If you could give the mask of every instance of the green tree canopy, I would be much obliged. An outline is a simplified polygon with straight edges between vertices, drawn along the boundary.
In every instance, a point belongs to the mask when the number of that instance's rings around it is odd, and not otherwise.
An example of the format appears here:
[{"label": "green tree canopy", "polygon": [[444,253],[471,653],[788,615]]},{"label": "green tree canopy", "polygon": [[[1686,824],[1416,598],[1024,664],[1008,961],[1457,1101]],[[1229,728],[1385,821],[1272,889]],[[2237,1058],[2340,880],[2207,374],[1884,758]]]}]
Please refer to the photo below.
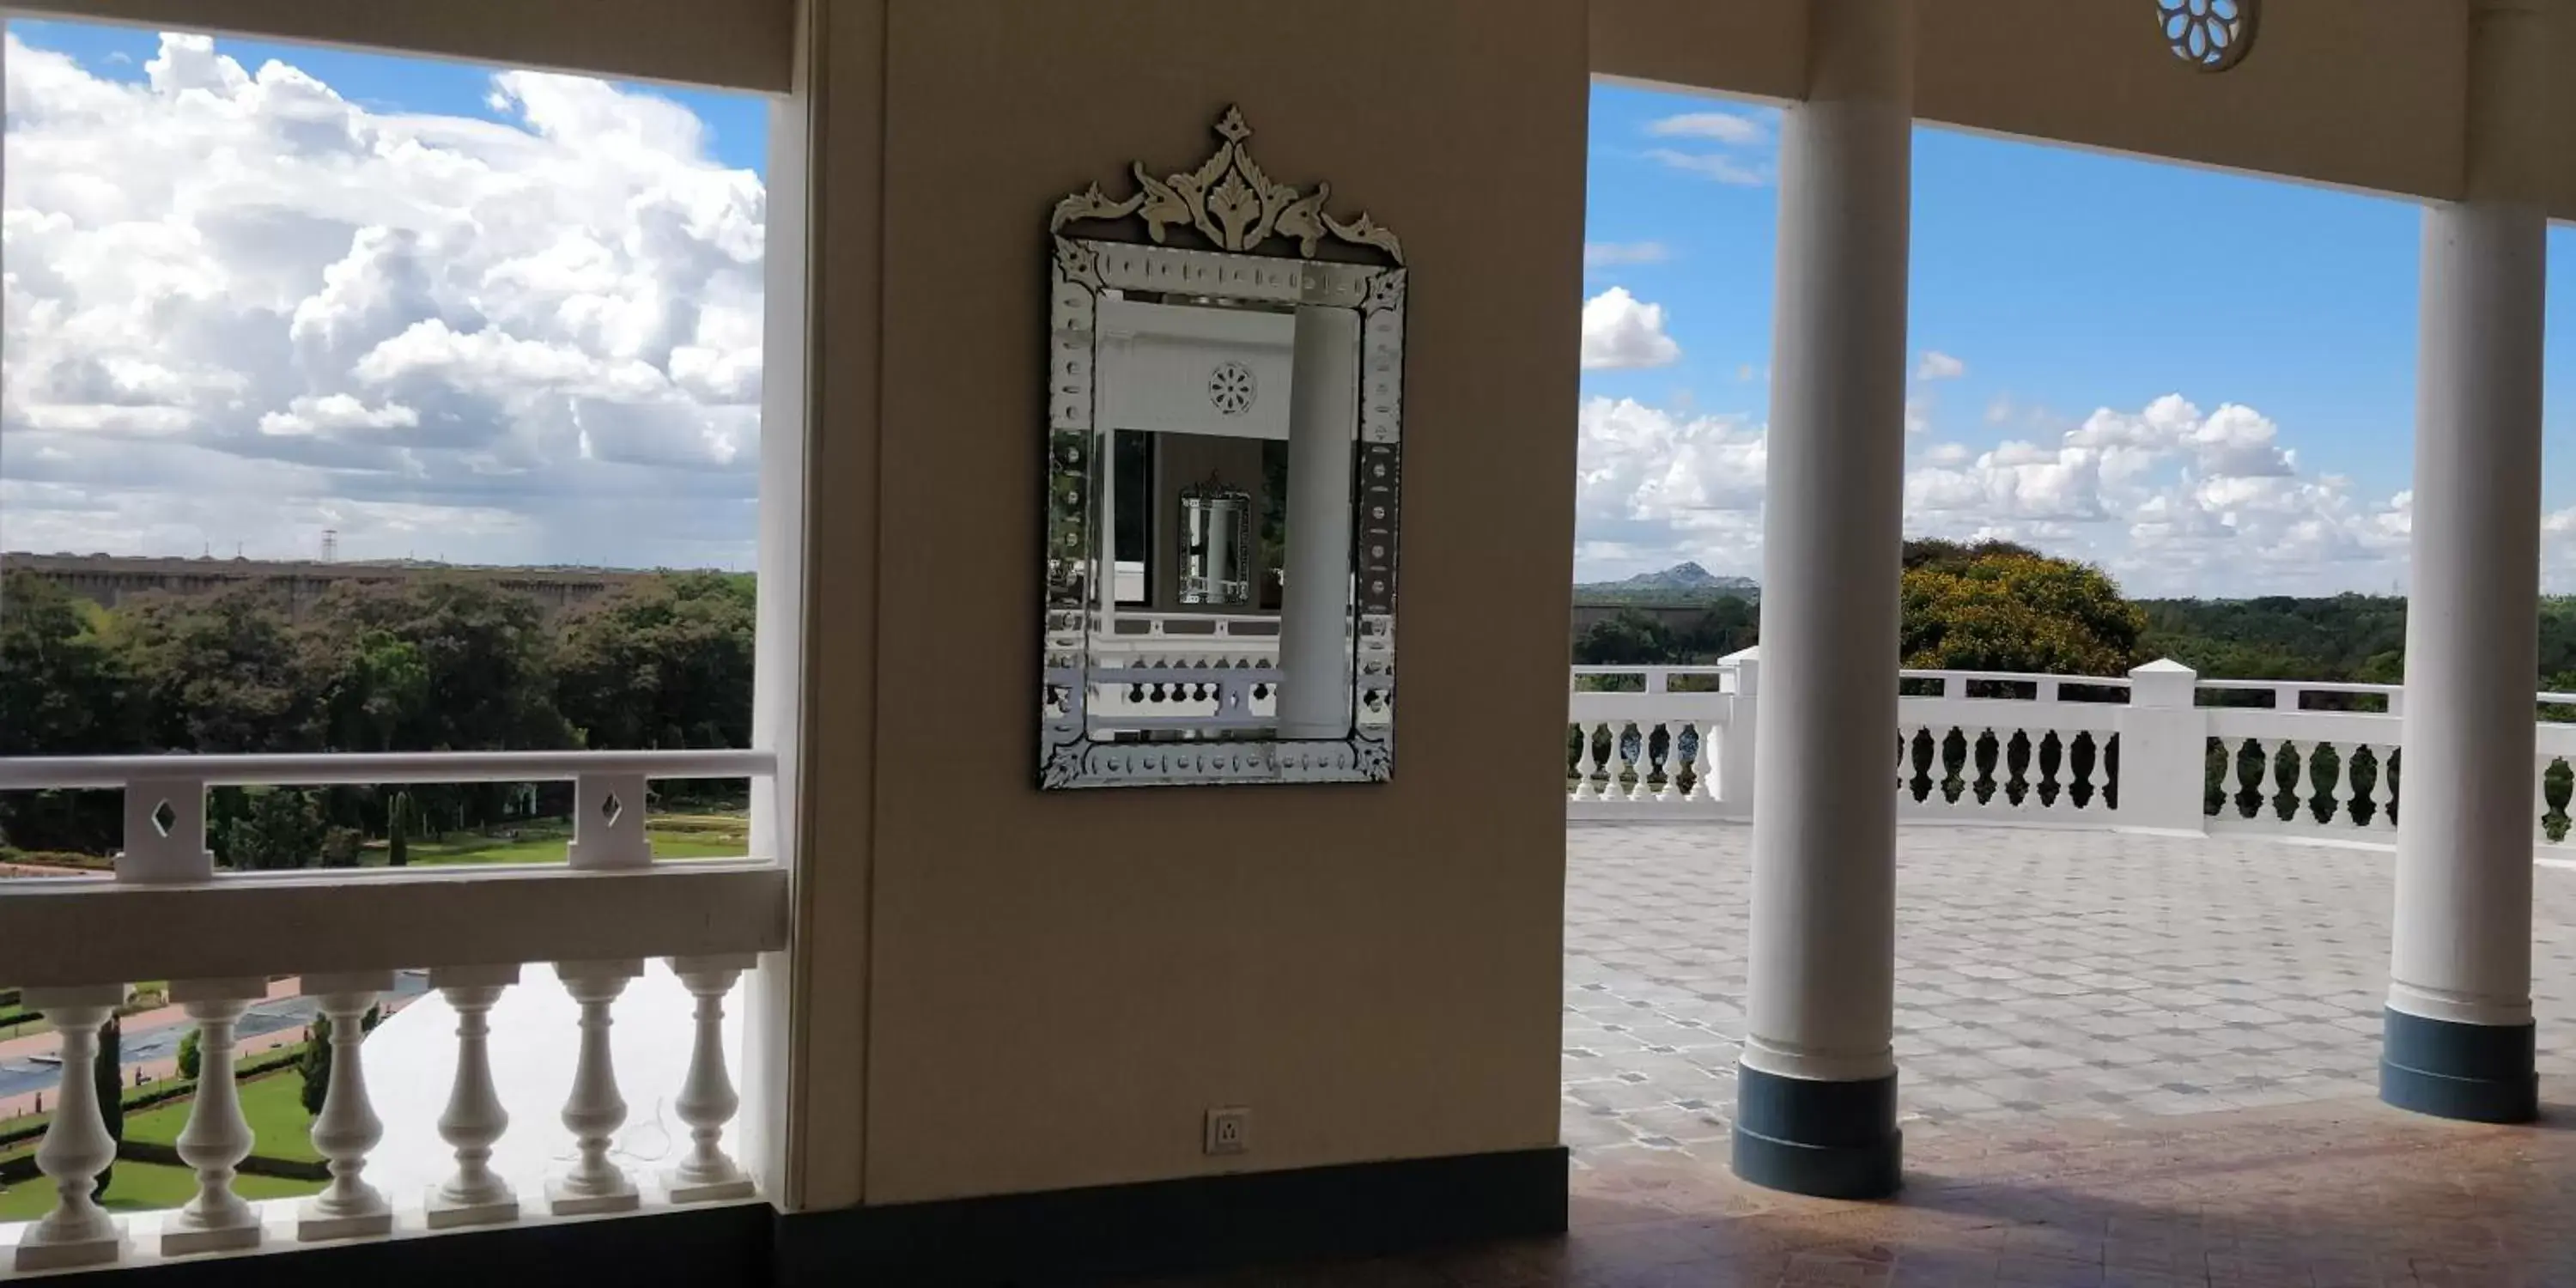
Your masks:
[{"label": "green tree canopy", "polygon": [[1909,543],[1902,583],[1901,661],[1908,667],[2011,671],[2082,675],[2120,675],[2137,663],[2144,618],[2105,573],[2089,565],[2042,555],[2002,541],[1966,547],[1946,542]]},{"label": "green tree canopy", "polygon": [[567,624],[559,657],[559,697],[562,713],[589,747],[601,749],[728,748],[749,746],[754,658],[755,601],[752,577],[737,574],[681,573],[632,583],[585,609]]}]

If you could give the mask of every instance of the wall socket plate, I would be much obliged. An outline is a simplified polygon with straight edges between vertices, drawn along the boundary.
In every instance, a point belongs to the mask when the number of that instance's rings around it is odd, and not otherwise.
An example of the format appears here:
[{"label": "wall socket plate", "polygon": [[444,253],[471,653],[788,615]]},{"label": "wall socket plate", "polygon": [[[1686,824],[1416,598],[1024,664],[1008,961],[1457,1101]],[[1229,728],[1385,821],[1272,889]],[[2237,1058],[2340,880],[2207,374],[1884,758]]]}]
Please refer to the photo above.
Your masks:
[{"label": "wall socket plate", "polygon": [[1206,1113],[1204,1123],[1203,1153],[1210,1155],[1243,1154],[1250,1150],[1251,1109],[1245,1107],[1211,1107]]}]

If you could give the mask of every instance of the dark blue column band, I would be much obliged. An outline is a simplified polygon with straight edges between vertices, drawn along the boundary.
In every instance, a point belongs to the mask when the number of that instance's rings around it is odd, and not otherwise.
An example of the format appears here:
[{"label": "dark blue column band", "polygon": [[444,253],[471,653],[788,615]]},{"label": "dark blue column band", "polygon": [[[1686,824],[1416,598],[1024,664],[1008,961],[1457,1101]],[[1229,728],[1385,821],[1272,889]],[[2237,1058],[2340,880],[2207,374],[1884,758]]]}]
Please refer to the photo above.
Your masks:
[{"label": "dark blue column band", "polygon": [[1864,1081],[1823,1081],[1784,1077],[1738,1065],[1737,1123],[1733,1135],[1733,1170],[1744,1180],[1769,1188],[1818,1197],[1868,1199],[1892,1196],[1900,1186],[1901,1134],[1897,1128],[1897,1076]]},{"label": "dark blue column band", "polygon": [[2409,1014],[2386,1008],[2380,1098],[2390,1105],[2431,1116],[2491,1123],[2521,1123],[2535,1120],[2539,1113],[2535,1026],[2490,1026],[2432,1019]]}]

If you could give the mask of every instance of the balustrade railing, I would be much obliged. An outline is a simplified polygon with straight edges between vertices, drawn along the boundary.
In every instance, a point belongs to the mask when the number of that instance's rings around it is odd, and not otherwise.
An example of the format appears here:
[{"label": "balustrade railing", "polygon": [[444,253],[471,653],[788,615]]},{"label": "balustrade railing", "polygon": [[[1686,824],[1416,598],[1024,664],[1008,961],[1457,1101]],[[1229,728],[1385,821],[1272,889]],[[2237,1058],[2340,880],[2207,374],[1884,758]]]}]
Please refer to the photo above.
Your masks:
[{"label": "balustrade railing", "polygon": [[[2115,678],[1936,670],[1901,670],[1891,778],[1901,820],[2279,836],[2370,845],[2392,844],[2401,807],[2403,699],[2401,686],[2334,682],[2205,680],[2177,663],[2161,660]],[[1753,729],[1759,717],[1759,650],[1746,650],[1711,666],[1573,667],[1568,721],[1568,818],[1573,820],[1750,819]],[[2576,854],[2576,694],[2539,692],[2533,840],[2538,853]],[[1871,753],[1856,746],[1852,757],[1855,790],[1863,789]]]},{"label": "balustrade railing", "polygon": [[[776,760],[762,751],[102,758],[0,761],[0,788],[116,788],[126,793],[127,844],[109,875],[0,880],[0,976],[55,1028],[61,1077],[34,1163],[53,1200],[40,1220],[0,1228],[0,1266],[29,1271],[433,1229],[746,1198],[755,1188],[725,1141],[738,1108],[723,1034],[727,999],[761,954],[785,947],[787,872],[768,858],[656,863],[644,830],[648,784],[655,779],[773,778]],[[204,790],[211,785],[567,781],[575,783],[575,830],[564,864],[218,872],[205,848]],[[168,981],[168,995],[197,1035],[200,1065],[175,1154],[195,1176],[186,1205],[160,1214],[114,1215],[92,1197],[95,1179],[119,1158],[100,1111],[100,1034],[136,980]],[[304,1201],[245,1202],[235,1184],[255,1144],[235,1063],[238,1029],[247,1013],[295,998],[328,1021],[326,1090],[308,1136],[328,1180]],[[687,1145],[665,1173],[638,1175],[644,1153],[618,1146],[636,1088],[683,1123]],[[378,1027],[369,1020],[396,991],[398,972],[425,977],[427,992]],[[625,1018],[649,1025],[644,1043],[612,1043],[611,1024]],[[395,1041],[394,1098],[373,1049]],[[496,1011],[510,1015],[508,1042],[494,1042]],[[579,1019],[556,1011],[556,981]],[[436,1087],[403,1082],[428,1065]],[[444,1149],[418,1148],[433,1129]]]}]

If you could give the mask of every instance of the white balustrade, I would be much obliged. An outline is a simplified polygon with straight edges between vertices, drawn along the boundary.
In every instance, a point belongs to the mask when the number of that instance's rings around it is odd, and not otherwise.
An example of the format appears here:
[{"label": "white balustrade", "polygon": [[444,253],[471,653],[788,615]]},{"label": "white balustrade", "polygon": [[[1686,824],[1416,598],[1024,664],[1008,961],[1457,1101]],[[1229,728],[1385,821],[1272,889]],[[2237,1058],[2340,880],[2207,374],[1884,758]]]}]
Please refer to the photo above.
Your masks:
[{"label": "white balustrade", "polygon": [[562,1124],[576,1136],[579,1158],[572,1168],[546,1186],[551,1209],[557,1215],[600,1213],[633,1210],[641,1201],[631,1176],[607,1158],[615,1132],[625,1121],[629,1109],[619,1094],[610,1044],[611,1006],[630,981],[643,973],[641,959],[559,963],[557,969],[567,991],[581,1007],[579,1051],[573,1085],[561,1113]]},{"label": "white balustrade", "polygon": [[[1907,695],[1900,698],[1893,780],[1901,818],[1909,822],[1976,822],[2188,833],[2241,832],[2387,846],[2395,837],[2402,758],[2402,692],[2397,686],[2315,681],[2208,681],[2170,661],[2147,664],[2120,678],[1967,671],[1901,671]],[[1576,667],[1571,671],[1568,819],[1572,821],[1748,818],[1759,650],[1747,650],[1713,666]],[[2561,854],[2576,852],[2576,838],[2546,795],[2553,766],[2576,762],[2576,724],[2543,722],[2535,845]],[[2576,705],[2576,694],[2540,694],[2543,705]]]},{"label": "white balustrade", "polygon": [[198,1188],[191,1200],[162,1224],[161,1251],[169,1255],[255,1247],[263,1237],[257,1212],[232,1190],[237,1167],[253,1148],[254,1134],[240,1106],[234,1071],[237,1023],[253,1002],[266,997],[266,979],[255,976],[228,980],[173,981],[170,994],[197,1028],[199,1066],[196,1091],[177,1143],[177,1153],[196,1173]]},{"label": "white balustrade", "polygon": [[694,1036],[687,1076],[674,1110],[691,1131],[691,1148],[681,1163],[664,1175],[665,1190],[674,1204],[749,1197],[754,1183],[720,1146],[724,1130],[740,1108],[727,1068],[722,1036],[723,1001],[743,972],[756,964],[755,956],[741,954],[672,959],[671,969],[694,998]]},{"label": "white balustrade", "polygon": [[99,1033],[126,994],[121,985],[57,990],[23,989],[21,1003],[45,1015],[60,1036],[59,1054],[63,1076],[52,1121],[35,1157],[40,1172],[55,1191],[55,1203],[38,1222],[21,1233],[13,1257],[19,1271],[49,1270],[114,1262],[121,1254],[124,1238],[121,1228],[92,1197],[97,1176],[115,1162],[116,1146],[103,1121],[94,1068],[99,1051]]},{"label": "white balustrade", "polygon": [[[0,883],[0,972],[57,1031],[61,1081],[45,1095],[54,1114],[33,1159],[51,1203],[38,1220],[0,1228],[0,1275],[116,1264],[137,1239],[163,1257],[247,1250],[271,1240],[369,1239],[408,1229],[501,1226],[523,1218],[517,1188],[543,1180],[552,1125],[504,1155],[511,1114],[563,1094],[559,1073],[531,1097],[529,1056],[573,1071],[562,1117],[580,1158],[550,1191],[558,1211],[605,1211],[751,1198],[755,1179],[724,1147],[739,1108],[723,1038],[725,996],[764,953],[786,946],[786,871],[766,859],[655,865],[641,834],[653,778],[771,778],[776,758],[763,752],[0,758],[0,789],[122,789],[129,831],[113,875]],[[572,781],[589,822],[577,825],[574,862],[557,867],[312,871],[286,881],[214,870],[204,848],[208,786]],[[196,1037],[199,1065],[175,1151],[195,1180],[184,1207],[127,1217],[104,1208],[93,1191],[118,1154],[100,1113],[99,1035],[127,994],[124,986],[86,981],[161,978]],[[265,1166],[243,1108],[238,1033],[279,978],[294,978],[330,1022],[330,1072],[309,1139],[329,1178],[310,1200],[245,1201],[238,1178]],[[644,1011],[669,1059],[641,1061],[656,1104],[668,1104],[689,1135],[653,1195],[640,1195],[615,1155],[626,1114],[607,1041],[608,1010],[648,956],[673,960],[677,983],[659,983]],[[421,1041],[447,1042],[447,1027],[403,1029],[395,1072],[372,1068],[368,1013],[396,996],[397,970],[425,971],[438,1001],[454,1013],[454,1065],[419,1081]],[[582,1019],[577,1028],[533,1007],[513,1023],[544,1015],[557,1048],[521,1029],[496,1052],[494,1016],[521,968],[489,962],[586,962],[562,972]]]},{"label": "white balustrade", "polygon": [[457,1015],[457,1062],[449,1099],[438,1121],[439,1136],[455,1150],[456,1172],[429,1192],[424,1204],[427,1223],[434,1229],[514,1220],[521,1211],[514,1189],[489,1166],[494,1146],[505,1132],[510,1119],[495,1088],[489,1057],[489,1013],[520,974],[518,966],[442,968],[431,972],[429,982]]},{"label": "white balustrade", "polygon": [[367,1016],[394,983],[391,971],[311,976],[303,981],[307,995],[315,996],[329,1025],[330,1066],[323,1108],[313,1121],[310,1134],[314,1150],[325,1158],[331,1179],[323,1192],[299,1208],[297,1239],[307,1241],[387,1234],[392,1228],[392,1208],[382,1192],[362,1179],[369,1153],[381,1140],[383,1128],[370,1101],[362,1063]]}]

